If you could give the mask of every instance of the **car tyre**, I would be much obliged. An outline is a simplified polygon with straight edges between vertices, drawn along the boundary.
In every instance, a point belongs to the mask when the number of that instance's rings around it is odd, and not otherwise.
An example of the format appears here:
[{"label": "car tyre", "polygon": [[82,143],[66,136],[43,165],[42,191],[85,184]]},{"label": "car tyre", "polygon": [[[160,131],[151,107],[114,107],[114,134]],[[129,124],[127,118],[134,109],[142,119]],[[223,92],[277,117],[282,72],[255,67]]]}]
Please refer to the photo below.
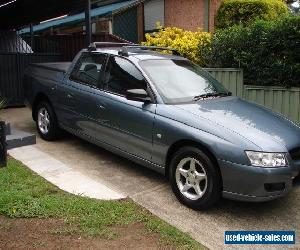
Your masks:
[{"label": "car tyre", "polygon": [[36,109],[35,116],[36,125],[38,132],[42,139],[49,141],[55,140],[56,139],[60,137],[61,133],[61,131],[58,125],[56,116],[54,111],[51,105],[47,102],[41,102],[37,105]]},{"label": "car tyre", "polygon": [[196,210],[201,210],[209,208],[219,200],[221,196],[222,184],[220,172],[216,165],[204,152],[197,148],[188,146],[180,149],[173,155],[170,164],[169,172],[171,186],[174,193],[180,202],[189,207]]}]

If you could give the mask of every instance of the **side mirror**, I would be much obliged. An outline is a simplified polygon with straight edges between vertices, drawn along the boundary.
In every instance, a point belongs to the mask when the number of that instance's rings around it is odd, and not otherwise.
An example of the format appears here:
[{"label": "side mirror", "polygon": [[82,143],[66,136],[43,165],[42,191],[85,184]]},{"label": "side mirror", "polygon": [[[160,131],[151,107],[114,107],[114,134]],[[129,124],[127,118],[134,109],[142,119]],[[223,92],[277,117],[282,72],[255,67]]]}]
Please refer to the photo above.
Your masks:
[{"label": "side mirror", "polygon": [[130,89],[126,91],[126,98],[129,100],[143,102],[150,102],[151,100],[151,99],[147,92],[143,89]]}]

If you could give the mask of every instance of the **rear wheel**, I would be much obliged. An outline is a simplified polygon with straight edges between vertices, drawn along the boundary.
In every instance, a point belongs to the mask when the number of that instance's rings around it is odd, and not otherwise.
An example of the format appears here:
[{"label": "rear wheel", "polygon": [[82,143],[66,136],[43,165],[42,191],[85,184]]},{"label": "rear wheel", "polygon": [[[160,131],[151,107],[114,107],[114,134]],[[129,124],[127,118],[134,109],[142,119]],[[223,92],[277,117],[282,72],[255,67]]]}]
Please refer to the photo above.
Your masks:
[{"label": "rear wheel", "polygon": [[184,147],[177,151],[170,162],[170,180],[173,191],[180,202],[196,210],[208,208],[217,202],[221,196],[221,177],[218,168],[208,156],[204,152],[197,148],[191,147]]},{"label": "rear wheel", "polygon": [[35,117],[37,129],[42,139],[50,141],[58,138],[61,133],[61,131],[58,126],[56,116],[53,109],[49,103],[47,102],[40,102],[37,106],[36,108],[36,112]]}]

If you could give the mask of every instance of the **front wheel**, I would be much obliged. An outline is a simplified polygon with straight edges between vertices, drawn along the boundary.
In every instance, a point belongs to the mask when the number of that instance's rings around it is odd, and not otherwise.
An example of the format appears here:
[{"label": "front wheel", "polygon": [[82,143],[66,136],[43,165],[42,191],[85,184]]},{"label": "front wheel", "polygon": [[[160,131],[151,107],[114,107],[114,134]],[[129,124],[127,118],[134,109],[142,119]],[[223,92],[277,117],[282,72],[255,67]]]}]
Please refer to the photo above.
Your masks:
[{"label": "front wheel", "polygon": [[49,103],[47,102],[41,102],[37,105],[36,109],[35,120],[37,129],[42,139],[50,141],[58,138],[61,132],[61,131],[58,126],[56,116],[53,109]]},{"label": "front wheel", "polygon": [[198,148],[190,147],[184,147],[177,151],[170,162],[170,180],[173,191],[180,202],[189,207],[198,210],[209,208],[219,200],[221,196],[221,177],[218,168],[208,156]]}]

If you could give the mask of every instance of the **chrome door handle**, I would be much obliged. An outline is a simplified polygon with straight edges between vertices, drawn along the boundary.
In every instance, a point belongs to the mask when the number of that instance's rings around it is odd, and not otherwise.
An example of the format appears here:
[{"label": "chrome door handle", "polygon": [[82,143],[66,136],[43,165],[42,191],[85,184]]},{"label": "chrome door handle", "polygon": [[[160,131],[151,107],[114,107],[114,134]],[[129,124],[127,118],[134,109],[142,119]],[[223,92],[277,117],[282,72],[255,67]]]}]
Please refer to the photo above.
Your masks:
[{"label": "chrome door handle", "polygon": [[74,98],[73,95],[69,94],[67,94],[67,98],[69,99],[73,99]]}]

